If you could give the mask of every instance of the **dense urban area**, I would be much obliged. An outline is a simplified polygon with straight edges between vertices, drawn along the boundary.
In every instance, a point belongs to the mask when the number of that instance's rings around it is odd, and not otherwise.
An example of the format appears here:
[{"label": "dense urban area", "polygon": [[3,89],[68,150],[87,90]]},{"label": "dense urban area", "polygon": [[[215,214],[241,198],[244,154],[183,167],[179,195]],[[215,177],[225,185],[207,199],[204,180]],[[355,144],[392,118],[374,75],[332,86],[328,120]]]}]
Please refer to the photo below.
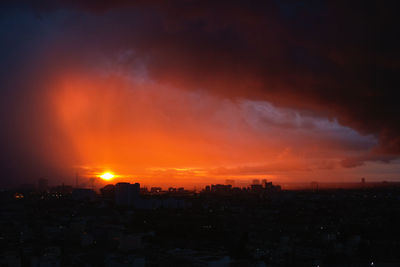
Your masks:
[{"label": "dense urban area", "polygon": [[368,187],[364,180],[358,187],[343,189],[321,189],[315,183],[305,190],[283,190],[278,186],[266,181],[255,180],[252,185],[242,188],[224,184],[206,186],[201,192],[190,191],[183,188],[141,188],[139,184],[121,183],[105,186],[98,192],[88,189],[62,185],[49,188],[47,179],[41,179],[36,187],[1,191],[0,220],[0,266],[181,266],[400,266],[400,187],[394,184],[386,183]]}]

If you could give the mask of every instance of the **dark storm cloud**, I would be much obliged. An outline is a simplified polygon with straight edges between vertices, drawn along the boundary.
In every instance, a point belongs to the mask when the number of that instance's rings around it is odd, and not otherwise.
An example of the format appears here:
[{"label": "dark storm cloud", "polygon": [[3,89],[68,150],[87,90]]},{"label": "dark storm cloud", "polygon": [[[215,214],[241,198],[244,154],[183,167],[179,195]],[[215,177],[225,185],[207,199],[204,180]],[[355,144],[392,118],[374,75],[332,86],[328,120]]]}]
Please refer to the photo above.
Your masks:
[{"label": "dark storm cloud", "polygon": [[[129,8],[150,14],[155,18],[141,25],[146,31],[141,32],[139,38],[132,37],[125,40],[132,43],[133,48],[148,57],[148,68],[152,78],[164,83],[186,88],[196,87],[211,90],[218,94],[270,100],[278,104],[307,109],[333,117],[337,117],[340,123],[352,127],[365,134],[375,134],[381,142],[376,154],[398,154],[400,150],[400,127],[397,122],[400,111],[396,94],[399,82],[400,55],[398,49],[399,21],[396,1],[304,1],[211,1],[86,1],[59,2],[59,8],[77,8],[95,13],[100,17],[108,13]],[[130,35],[130,27],[122,27],[124,34]]]}]

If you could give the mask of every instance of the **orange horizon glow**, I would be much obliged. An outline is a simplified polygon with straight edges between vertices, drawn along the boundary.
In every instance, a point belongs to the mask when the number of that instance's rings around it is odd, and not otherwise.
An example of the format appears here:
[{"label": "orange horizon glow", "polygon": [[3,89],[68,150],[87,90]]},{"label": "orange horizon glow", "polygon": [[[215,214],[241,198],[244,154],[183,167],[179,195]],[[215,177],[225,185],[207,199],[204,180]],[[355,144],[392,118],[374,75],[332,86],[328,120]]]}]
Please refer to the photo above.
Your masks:
[{"label": "orange horizon glow", "polygon": [[[368,176],[354,168],[343,168],[339,165],[342,159],[353,152],[347,152],[347,144],[336,137],[331,138],[329,133],[316,134],[317,130],[308,130],[302,126],[290,125],[292,113],[284,109],[279,109],[257,102],[237,102],[202,93],[193,93],[163,86],[150,82],[136,82],[117,75],[111,75],[106,77],[77,74],[62,76],[49,92],[54,113],[54,119],[70,148],[70,158],[62,164],[72,166],[86,166],[76,171],[89,176],[101,173],[100,178],[105,181],[117,179],[101,172],[105,169],[117,170],[119,174],[118,179],[149,185],[176,186],[192,186],[219,183],[227,179],[247,180],[265,178],[271,181],[288,182],[317,180],[326,181],[336,181],[338,176],[355,181]],[[305,118],[304,124],[312,123],[336,127],[334,123],[329,121],[315,122],[311,118]],[[264,113],[273,114],[271,118],[264,118]],[[295,124],[299,116],[293,115]]]}]

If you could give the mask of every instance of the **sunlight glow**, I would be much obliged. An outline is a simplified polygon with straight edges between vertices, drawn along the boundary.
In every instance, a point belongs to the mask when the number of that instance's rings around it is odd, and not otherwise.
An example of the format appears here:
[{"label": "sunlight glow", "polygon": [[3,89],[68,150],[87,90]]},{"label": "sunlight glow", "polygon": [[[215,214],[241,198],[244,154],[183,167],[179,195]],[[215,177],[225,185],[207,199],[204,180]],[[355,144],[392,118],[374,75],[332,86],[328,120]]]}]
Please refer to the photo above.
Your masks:
[{"label": "sunlight glow", "polygon": [[101,175],[100,176],[101,179],[108,181],[114,178],[114,175],[112,173],[108,172],[105,173]]}]

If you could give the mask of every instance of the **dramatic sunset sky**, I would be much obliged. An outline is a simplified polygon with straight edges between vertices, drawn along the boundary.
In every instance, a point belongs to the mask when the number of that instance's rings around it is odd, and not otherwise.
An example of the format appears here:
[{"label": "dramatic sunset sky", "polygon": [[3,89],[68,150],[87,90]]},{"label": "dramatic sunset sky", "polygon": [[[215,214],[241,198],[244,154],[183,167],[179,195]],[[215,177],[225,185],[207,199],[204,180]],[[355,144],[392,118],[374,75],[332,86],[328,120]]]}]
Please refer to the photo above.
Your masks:
[{"label": "dramatic sunset sky", "polygon": [[1,185],[35,182],[38,177],[48,177],[52,183],[74,183],[75,172],[84,177],[97,176],[105,171],[114,172],[119,180],[138,181],[144,185],[189,186],[220,182],[229,179],[244,181],[254,178],[265,178],[276,182],[343,181],[376,180],[400,181],[400,105],[395,93],[399,90],[400,68],[398,10],[393,1],[201,1],[188,0],[98,1],[2,1],[0,12],[0,149]]}]

